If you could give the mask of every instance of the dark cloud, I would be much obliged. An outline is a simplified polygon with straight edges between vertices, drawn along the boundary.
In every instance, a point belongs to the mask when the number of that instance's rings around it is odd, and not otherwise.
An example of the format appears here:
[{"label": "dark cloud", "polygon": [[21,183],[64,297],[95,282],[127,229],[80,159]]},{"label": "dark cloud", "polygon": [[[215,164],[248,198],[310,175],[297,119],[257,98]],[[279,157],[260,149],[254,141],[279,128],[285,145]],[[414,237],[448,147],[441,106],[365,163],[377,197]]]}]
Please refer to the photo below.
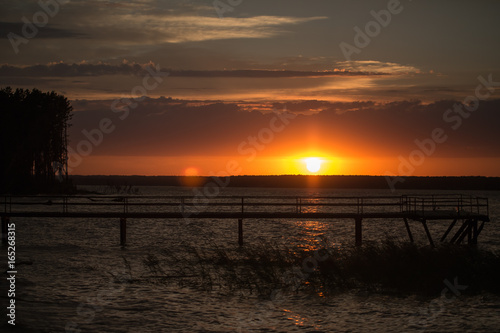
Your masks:
[{"label": "dark cloud", "polygon": [[377,75],[386,75],[383,73],[357,72],[323,71],[301,71],[279,70],[226,70],[224,71],[169,71],[171,76],[188,77],[231,77],[254,78],[271,78],[294,77],[316,77],[339,76]]},{"label": "dark cloud", "polygon": [[[61,62],[60,63],[31,65],[32,66],[16,66],[5,64],[0,66],[0,75],[13,77],[17,76],[32,77],[63,77],[86,76],[116,75],[121,74],[144,75],[145,68],[155,65],[151,63],[144,64],[130,63],[125,62],[119,65],[102,63],[98,64],[83,63],[75,64],[69,64]],[[360,72],[338,71],[302,71],[280,70],[172,70],[162,69],[163,72],[168,72],[170,77],[203,77],[252,78],[270,78],[315,77],[346,76],[359,76],[372,75],[376,76],[387,75],[383,73]]]},{"label": "dark cloud", "polygon": [[277,110],[281,110],[285,108],[292,112],[305,112],[309,111],[315,112],[327,110],[333,110],[340,113],[356,110],[360,110],[369,107],[375,106],[375,102],[371,101],[367,101],[345,102],[335,102],[316,100],[305,100],[307,101],[302,101],[283,103],[273,103],[273,108]]},{"label": "dark cloud", "polygon": [[[49,39],[70,38],[89,38],[89,36],[84,33],[73,31],[73,30],[57,28],[55,27],[46,26],[42,28],[38,28],[38,31],[35,38]],[[23,22],[6,22],[0,21],[0,35],[7,37],[9,33],[13,33],[21,37],[23,37],[22,33],[24,24]]]},{"label": "dark cloud", "polygon": [[1,65],[0,68],[0,75],[14,77],[18,76],[25,77],[65,77],[88,76],[117,75],[121,74],[130,75],[144,75],[146,68],[154,65],[150,63],[144,65],[133,63],[123,63],[119,65],[103,64],[90,64],[86,63],[74,64],[61,63],[42,65],[23,66]]}]

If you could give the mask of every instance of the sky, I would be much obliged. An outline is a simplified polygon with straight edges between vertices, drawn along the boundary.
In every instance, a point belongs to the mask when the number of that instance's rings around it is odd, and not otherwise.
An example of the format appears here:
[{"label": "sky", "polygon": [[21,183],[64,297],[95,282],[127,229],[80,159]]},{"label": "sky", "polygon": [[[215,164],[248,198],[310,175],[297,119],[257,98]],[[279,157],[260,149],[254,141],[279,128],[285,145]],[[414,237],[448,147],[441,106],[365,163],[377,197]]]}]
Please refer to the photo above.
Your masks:
[{"label": "sky", "polygon": [[[321,0],[138,0],[132,1],[76,0],[0,1],[0,86],[55,91],[68,97],[74,109],[69,144],[69,168],[71,174],[172,175],[319,174],[430,176],[500,176],[499,119],[500,57],[500,0],[385,1]],[[310,158],[318,158],[319,171],[312,167]]]}]

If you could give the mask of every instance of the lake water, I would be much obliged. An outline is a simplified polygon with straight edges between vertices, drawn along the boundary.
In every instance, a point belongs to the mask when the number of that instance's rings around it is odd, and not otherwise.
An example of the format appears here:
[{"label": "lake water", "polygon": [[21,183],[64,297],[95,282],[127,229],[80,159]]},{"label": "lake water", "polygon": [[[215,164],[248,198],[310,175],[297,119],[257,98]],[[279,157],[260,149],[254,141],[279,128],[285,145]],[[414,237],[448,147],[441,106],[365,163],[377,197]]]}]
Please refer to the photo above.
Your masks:
[{"label": "lake water", "polygon": [[[16,225],[16,262],[28,262],[17,267],[16,296],[16,332],[485,332],[497,332],[500,325],[500,297],[489,294],[471,296],[457,295],[448,299],[417,296],[398,296],[384,295],[355,290],[328,296],[312,293],[274,293],[268,297],[232,292],[205,291],[195,288],[151,282],[142,278],[148,273],[142,261],[150,255],[158,255],[167,250],[180,256],[187,247],[209,251],[214,248],[233,250],[237,248],[237,222],[230,220],[156,220],[152,219],[128,220],[127,247],[119,247],[118,221],[114,219],[64,219],[18,218],[12,220]],[[351,246],[354,241],[354,222],[347,220],[323,221],[300,221],[277,219],[244,221],[245,246],[260,246],[264,243],[288,246],[292,248],[314,248],[319,235],[332,247]],[[316,195],[327,196],[390,195],[389,191],[372,190],[255,189],[224,188],[220,195],[286,195],[301,196]],[[473,195],[489,197],[491,223],[487,224],[479,239],[480,246],[495,251],[500,250],[500,229],[496,223],[500,214],[500,192],[466,192]],[[364,220],[363,229],[364,242],[377,241],[389,238],[406,240],[408,236],[401,221]],[[140,193],[144,195],[193,195],[193,189],[170,187],[140,187]],[[426,237],[420,224],[410,222],[417,242],[426,243]],[[0,282],[1,293],[0,301],[4,316],[7,303],[7,283],[5,278]],[[448,224],[428,223],[432,234],[441,234]],[[0,330],[9,332],[9,326],[0,326]],[[405,191],[396,194],[419,193],[418,191]]]}]

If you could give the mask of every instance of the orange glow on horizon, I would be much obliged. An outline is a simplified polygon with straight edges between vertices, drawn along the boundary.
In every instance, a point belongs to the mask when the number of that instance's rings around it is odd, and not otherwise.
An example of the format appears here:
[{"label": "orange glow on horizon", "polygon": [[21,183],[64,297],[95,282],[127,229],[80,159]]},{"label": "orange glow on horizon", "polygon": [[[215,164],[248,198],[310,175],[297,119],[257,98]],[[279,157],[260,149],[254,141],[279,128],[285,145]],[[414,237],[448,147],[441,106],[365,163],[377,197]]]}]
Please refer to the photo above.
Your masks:
[{"label": "orange glow on horizon", "polygon": [[[74,175],[110,175],[181,176],[190,176],[194,178],[198,176],[271,175],[369,175],[434,176],[500,176],[500,158],[429,158],[423,165],[419,166],[410,174],[399,174],[398,168],[401,162],[397,157],[345,157],[329,156],[318,151],[311,151],[306,154],[284,157],[258,157],[250,161],[244,156],[99,156],[87,156],[77,165],[69,168],[69,174]],[[316,172],[308,171],[305,160],[313,155],[322,161],[320,170]]]},{"label": "orange glow on horizon", "polygon": [[199,170],[198,168],[194,167],[189,167],[185,169],[183,175],[186,176],[198,176],[200,175]]}]

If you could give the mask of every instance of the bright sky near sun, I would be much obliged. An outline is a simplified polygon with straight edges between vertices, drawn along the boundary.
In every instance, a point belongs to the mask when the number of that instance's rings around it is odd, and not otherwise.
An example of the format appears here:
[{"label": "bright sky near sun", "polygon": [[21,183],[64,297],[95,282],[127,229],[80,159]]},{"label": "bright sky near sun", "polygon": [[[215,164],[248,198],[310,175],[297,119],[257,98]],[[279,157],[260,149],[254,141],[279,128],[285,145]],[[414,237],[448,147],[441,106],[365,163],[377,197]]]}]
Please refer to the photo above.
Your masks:
[{"label": "bright sky near sun", "polygon": [[74,0],[21,1],[0,1],[0,87],[38,88],[64,94],[71,100],[75,111],[70,130],[70,168],[72,174],[135,174],[158,175],[265,174],[474,175],[500,176],[499,121],[500,57],[500,0],[444,1],[258,0],[227,1],[185,0],[88,1]]}]

